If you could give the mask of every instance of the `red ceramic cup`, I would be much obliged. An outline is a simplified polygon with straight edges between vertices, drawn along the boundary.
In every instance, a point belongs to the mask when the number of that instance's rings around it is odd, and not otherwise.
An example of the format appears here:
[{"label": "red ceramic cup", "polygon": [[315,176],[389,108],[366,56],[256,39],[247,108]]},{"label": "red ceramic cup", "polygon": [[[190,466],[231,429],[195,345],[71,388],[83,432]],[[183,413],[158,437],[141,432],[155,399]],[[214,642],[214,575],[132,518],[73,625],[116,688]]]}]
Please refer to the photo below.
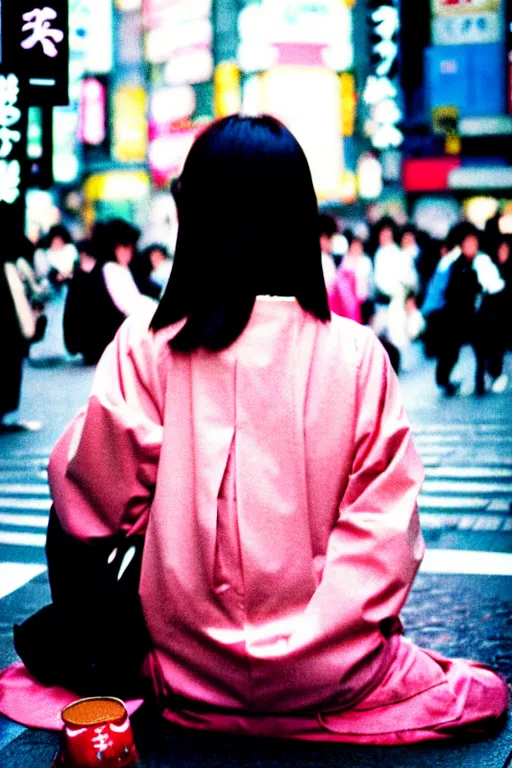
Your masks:
[{"label": "red ceramic cup", "polygon": [[123,768],[136,765],[138,758],[130,722],[124,703],[119,699],[111,697],[94,697],[79,700],[69,705],[62,712],[63,727],[61,748],[52,768]]}]

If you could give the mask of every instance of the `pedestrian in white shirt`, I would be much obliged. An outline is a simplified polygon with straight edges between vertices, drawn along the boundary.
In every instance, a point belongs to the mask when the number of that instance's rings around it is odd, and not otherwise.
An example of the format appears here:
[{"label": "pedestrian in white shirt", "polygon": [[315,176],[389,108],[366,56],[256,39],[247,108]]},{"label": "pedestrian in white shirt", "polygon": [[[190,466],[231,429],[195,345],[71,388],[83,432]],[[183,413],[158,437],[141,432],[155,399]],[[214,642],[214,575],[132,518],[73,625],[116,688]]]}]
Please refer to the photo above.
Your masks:
[{"label": "pedestrian in white shirt", "polygon": [[418,292],[419,283],[412,252],[408,249],[404,250],[396,243],[394,221],[383,218],[379,231],[379,243],[374,260],[374,277],[376,288],[377,310],[373,326],[384,331],[388,339],[400,352],[402,359],[402,367],[406,370],[411,367],[411,338],[408,314],[416,310],[410,299]]},{"label": "pedestrian in white shirt", "polygon": [[121,219],[113,219],[106,224],[102,236],[104,250],[103,255],[105,261],[102,270],[106,288],[116,308],[126,317],[131,315],[150,299],[139,291],[130,267],[134,258],[136,247],[140,234],[138,229]]}]

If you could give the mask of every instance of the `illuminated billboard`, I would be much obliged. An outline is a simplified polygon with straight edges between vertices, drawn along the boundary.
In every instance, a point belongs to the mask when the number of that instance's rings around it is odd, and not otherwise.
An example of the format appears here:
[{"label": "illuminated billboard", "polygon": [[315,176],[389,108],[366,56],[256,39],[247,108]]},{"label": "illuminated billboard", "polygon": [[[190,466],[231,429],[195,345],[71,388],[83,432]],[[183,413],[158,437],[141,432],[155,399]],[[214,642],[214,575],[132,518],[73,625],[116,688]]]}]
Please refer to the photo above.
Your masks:
[{"label": "illuminated billboard", "polygon": [[272,69],[261,76],[261,89],[262,111],[270,113],[282,121],[296,137],[304,150],[311,169],[315,189],[320,200],[340,199],[342,192],[343,144],[340,125],[341,103],[341,92],[339,77],[329,70],[316,67],[285,66]]}]

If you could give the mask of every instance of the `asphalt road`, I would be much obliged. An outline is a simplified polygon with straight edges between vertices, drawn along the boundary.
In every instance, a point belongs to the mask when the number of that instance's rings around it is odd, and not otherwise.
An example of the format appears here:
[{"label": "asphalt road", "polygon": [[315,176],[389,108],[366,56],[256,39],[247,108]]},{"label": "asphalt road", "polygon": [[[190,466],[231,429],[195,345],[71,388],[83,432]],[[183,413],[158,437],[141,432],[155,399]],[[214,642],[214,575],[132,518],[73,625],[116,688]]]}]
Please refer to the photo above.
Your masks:
[{"label": "asphalt road", "polygon": [[[449,400],[439,395],[433,382],[433,364],[417,355],[415,368],[401,377],[405,405],[413,425],[416,445],[426,466],[426,478],[419,500],[421,521],[428,548],[424,563],[402,616],[408,635],[417,642],[451,655],[472,656],[493,665],[512,683],[512,655],[510,606],[512,565],[512,383],[504,394],[475,398],[472,394],[473,363],[469,351],[464,351],[456,376],[463,380],[462,395]],[[45,531],[50,503],[46,479],[46,467],[50,450],[68,420],[86,400],[94,371],[74,361],[52,367],[26,366],[20,418],[45,422],[41,431],[0,436],[0,667],[16,659],[11,640],[11,625],[29,614],[48,600],[44,552]],[[365,766],[460,766],[464,768],[502,768],[512,747],[512,723],[496,737],[478,744],[378,750],[365,750],[329,745],[300,747],[276,742],[249,742],[217,736],[195,737],[163,724],[149,723],[141,713],[136,722],[143,766],[192,765],[202,762],[213,765],[322,765]],[[55,735],[24,730],[0,719],[0,764],[6,768],[23,763],[40,766],[49,765]],[[505,363],[512,382],[512,355]],[[176,758],[169,762],[169,749]]]}]

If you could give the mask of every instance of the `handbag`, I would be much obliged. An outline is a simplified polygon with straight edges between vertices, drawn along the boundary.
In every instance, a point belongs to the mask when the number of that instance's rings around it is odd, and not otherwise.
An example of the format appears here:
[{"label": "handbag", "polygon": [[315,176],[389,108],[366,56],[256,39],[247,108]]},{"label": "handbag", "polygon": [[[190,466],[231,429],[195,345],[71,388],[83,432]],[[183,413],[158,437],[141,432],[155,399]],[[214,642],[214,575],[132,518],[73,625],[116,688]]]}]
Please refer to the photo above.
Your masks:
[{"label": "handbag", "polygon": [[106,694],[124,699],[144,697],[147,692],[141,669],[151,646],[138,594],[144,541],[143,535],[127,536],[123,533],[89,542],[81,542],[64,531],[52,506],[50,513],[46,549],[52,602],[19,625],[14,625],[14,645],[27,670],[44,685],[66,687],[81,696]]}]

